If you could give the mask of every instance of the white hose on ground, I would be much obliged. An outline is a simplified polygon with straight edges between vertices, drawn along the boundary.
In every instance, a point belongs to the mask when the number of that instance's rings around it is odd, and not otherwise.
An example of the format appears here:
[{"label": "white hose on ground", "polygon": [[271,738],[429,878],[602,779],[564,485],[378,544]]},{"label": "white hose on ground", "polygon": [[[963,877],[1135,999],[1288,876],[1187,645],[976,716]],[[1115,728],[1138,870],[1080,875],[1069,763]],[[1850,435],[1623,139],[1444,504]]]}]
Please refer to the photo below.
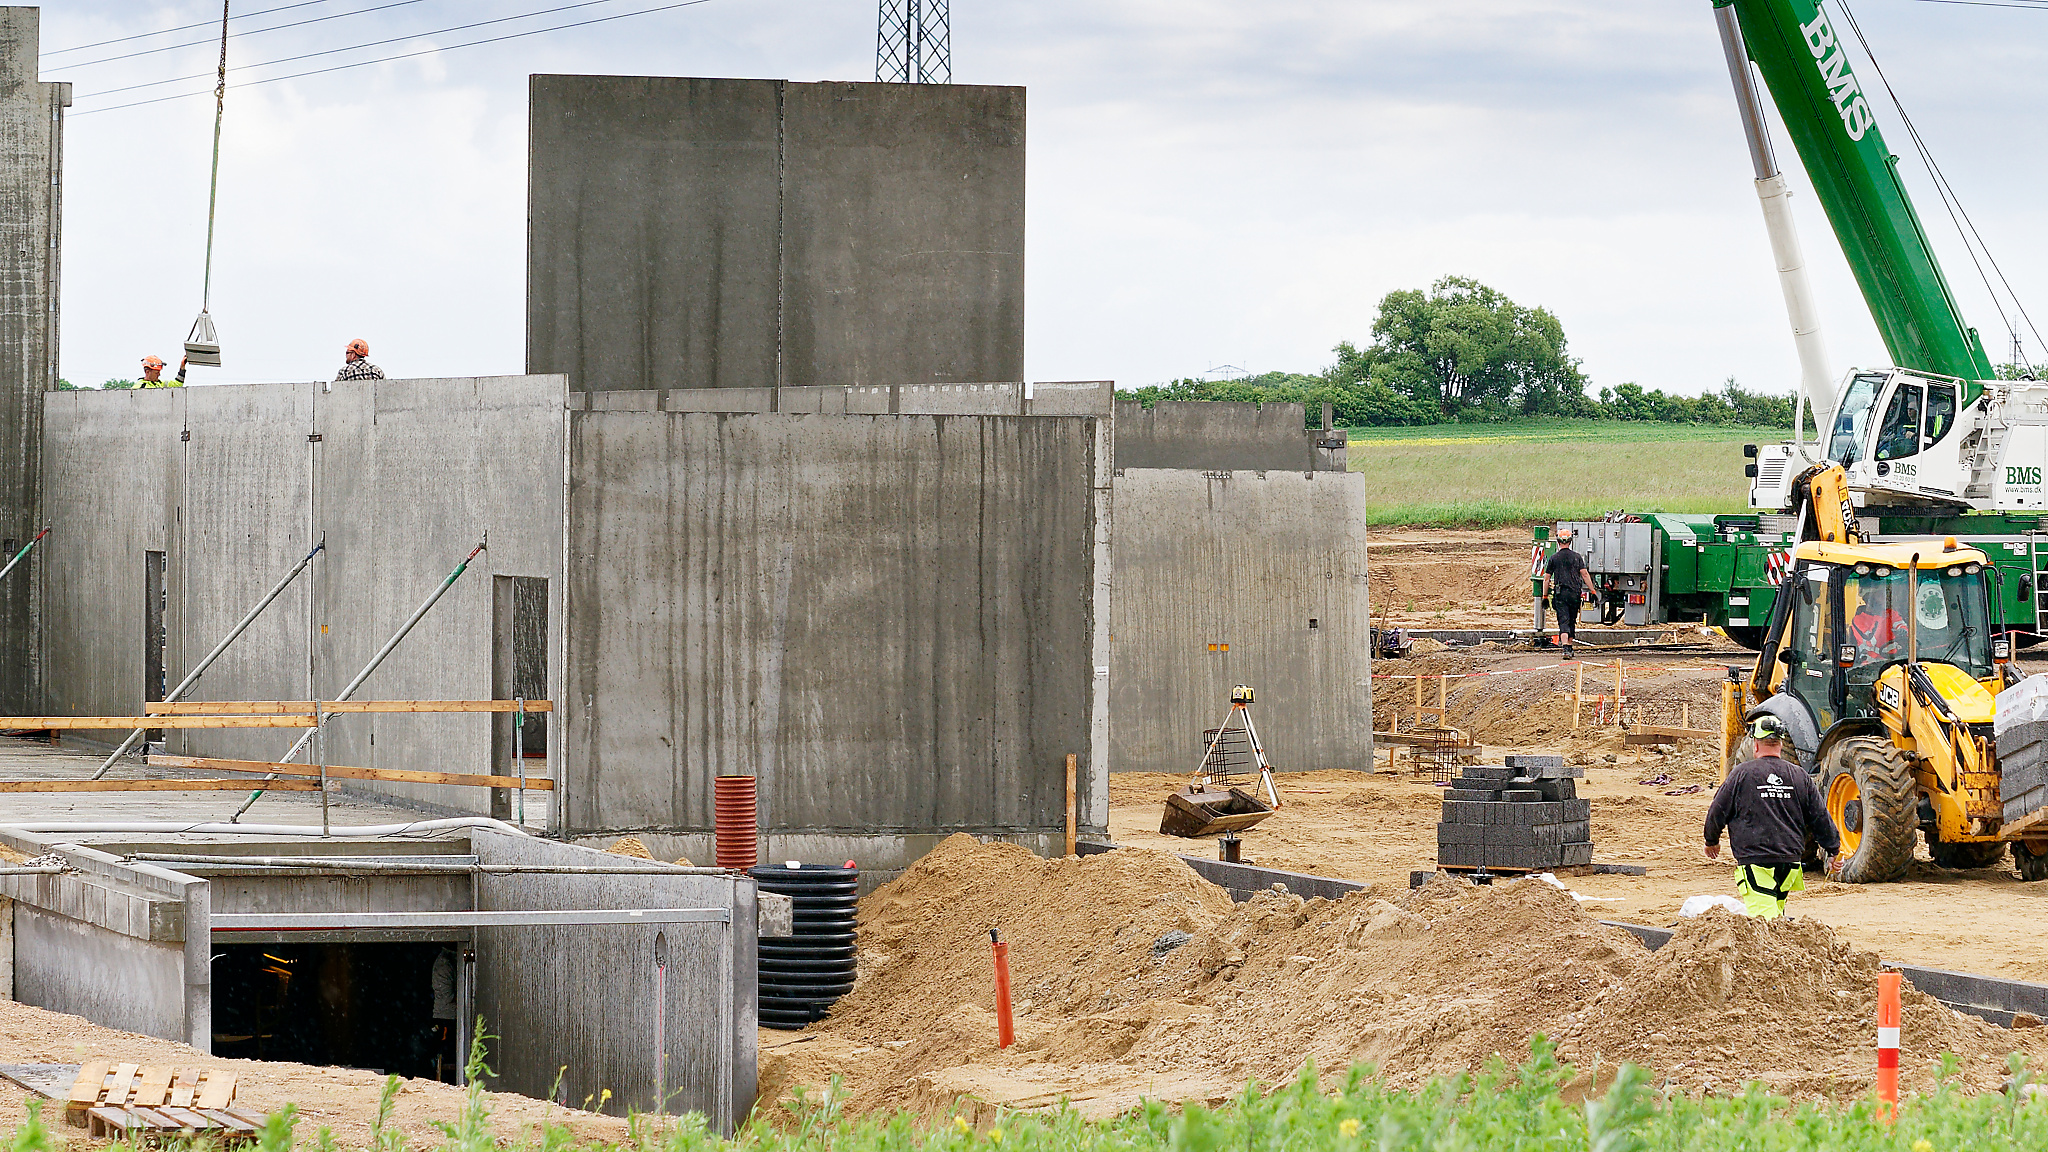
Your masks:
[{"label": "white hose on ground", "polygon": [[246,824],[219,822],[141,821],[29,821],[0,823],[0,830],[30,833],[129,833],[296,836],[346,838],[378,838],[422,835],[468,828],[480,828],[523,837],[529,833],[509,823],[485,817],[460,817],[425,820],[408,823],[361,826],[334,826],[325,831],[318,825]]}]

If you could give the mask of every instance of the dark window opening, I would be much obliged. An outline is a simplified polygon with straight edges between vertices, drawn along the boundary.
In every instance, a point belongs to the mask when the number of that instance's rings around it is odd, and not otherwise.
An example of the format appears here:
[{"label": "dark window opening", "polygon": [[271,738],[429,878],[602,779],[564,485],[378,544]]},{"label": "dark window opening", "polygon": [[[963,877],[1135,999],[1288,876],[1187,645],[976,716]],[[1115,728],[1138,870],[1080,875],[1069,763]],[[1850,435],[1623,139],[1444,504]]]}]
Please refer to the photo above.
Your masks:
[{"label": "dark window opening", "polygon": [[457,947],[448,943],[215,944],[212,957],[214,1055],[366,1069],[410,1077],[456,1081]]},{"label": "dark window opening", "polygon": [[[498,699],[548,700],[548,582],[546,578],[497,576],[494,583],[493,696]],[[515,749],[524,759],[526,776],[544,776],[549,731],[548,714],[528,713],[515,746],[512,715],[502,713],[493,728],[493,770],[510,775],[519,774],[522,765],[514,762]],[[492,814],[501,820],[521,815],[511,798],[512,789],[493,789]]]},{"label": "dark window opening", "polygon": [[[143,687],[142,698],[145,703],[164,700],[167,691],[166,674],[167,631],[166,626],[167,588],[166,552],[148,549],[145,553],[145,598],[143,620]],[[162,740],[162,729],[153,729],[147,735],[148,741]]]},{"label": "dark window opening", "polygon": [[1317,630],[1319,626],[1319,622],[1317,618],[1310,618],[1308,621],[1308,628],[1311,630]]}]

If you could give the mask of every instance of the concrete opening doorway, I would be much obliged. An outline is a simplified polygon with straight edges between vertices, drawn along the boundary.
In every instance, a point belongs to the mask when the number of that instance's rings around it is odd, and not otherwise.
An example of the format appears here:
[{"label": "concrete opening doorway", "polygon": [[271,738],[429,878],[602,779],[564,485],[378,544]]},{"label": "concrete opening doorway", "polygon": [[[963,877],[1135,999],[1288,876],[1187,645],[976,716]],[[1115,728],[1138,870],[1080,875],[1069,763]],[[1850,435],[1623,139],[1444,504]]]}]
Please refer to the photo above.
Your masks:
[{"label": "concrete opening doorway", "polygon": [[215,943],[212,954],[213,1010],[213,1052],[217,1056],[368,1069],[410,1077],[459,1082],[464,1031],[457,1026],[468,998],[461,941],[400,942]]}]

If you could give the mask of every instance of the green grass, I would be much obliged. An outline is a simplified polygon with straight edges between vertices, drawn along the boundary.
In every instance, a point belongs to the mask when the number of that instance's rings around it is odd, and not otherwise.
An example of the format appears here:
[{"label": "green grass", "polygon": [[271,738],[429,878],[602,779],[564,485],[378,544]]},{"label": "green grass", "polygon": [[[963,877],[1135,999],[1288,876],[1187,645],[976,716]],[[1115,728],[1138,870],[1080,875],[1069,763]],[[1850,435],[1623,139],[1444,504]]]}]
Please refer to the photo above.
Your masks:
[{"label": "green grass", "polygon": [[[2013,1093],[1968,1095],[1949,1087],[1956,1063],[1945,1056],[1939,1085],[1931,1096],[1904,1099],[1893,1122],[1879,1118],[1873,1099],[1794,1105],[1754,1083],[1739,1095],[1690,1097],[1658,1090],[1648,1072],[1626,1065],[1585,1074],[1555,1061],[1549,1043],[1539,1035],[1525,1064],[1511,1069],[1497,1056],[1477,1075],[1446,1076],[1414,1091],[1392,1088],[1357,1066],[1334,1092],[1320,1089],[1312,1066],[1291,1084],[1269,1093],[1250,1086],[1236,1101],[1217,1109],[1148,1103],[1119,1119],[1092,1122],[1071,1111],[1000,1114],[977,1125],[960,1118],[929,1123],[908,1115],[848,1117],[836,1092],[787,1103],[776,1124],[757,1119],[729,1140],[708,1133],[701,1117],[634,1117],[631,1138],[602,1152],[1375,1152],[2018,1152],[2048,1147],[2048,1101],[2027,1100],[2025,1063],[2013,1057]],[[440,1125],[445,1138],[434,1152],[494,1152],[486,1129],[487,1103],[473,1091],[460,1119]],[[10,1152],[57,1152],[61,1147],[32,1105],[29,1121],[6,1138]],[[255,1143],[256,1152],[294,1152],[296,1116],[288,1109],[275,1113]],[[565,1127],[557,1125],[509,1152],[567,1152],[577,1146]],[[380,1123],[373,1152],[409,1152]],[[341,1152],[324,1129],[309,1152]],[[1588,1081],[1606,1085],[1600,1093],[1587,1092]]]},{"label": "green grass", "polygon": [[1586,420],[1535,420],[1501,424],[1466,424],[1350,430],[1349,470],[1366,476],[1368,524],[1489,527],[1597,517],[1602,511],[1720,513],[1747,511],[1747,490],[1740,445],[1785,440],[1784,430]]}]

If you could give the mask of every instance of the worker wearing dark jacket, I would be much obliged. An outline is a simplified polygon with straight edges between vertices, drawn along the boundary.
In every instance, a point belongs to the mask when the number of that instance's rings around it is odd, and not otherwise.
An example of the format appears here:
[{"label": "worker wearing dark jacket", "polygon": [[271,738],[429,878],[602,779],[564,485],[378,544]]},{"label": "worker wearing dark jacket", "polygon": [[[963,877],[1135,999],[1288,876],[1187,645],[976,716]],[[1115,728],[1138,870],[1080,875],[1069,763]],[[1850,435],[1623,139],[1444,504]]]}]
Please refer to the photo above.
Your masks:
[{"label": "worker wearing dark jacket", "polygon": [[1750,732],[1759,758],[1738,765],[1721,784],[1711,803],[1705,822],[1705,856],[1718,858],[1722,831],[1727,830],[1738,869],[1738,891],[1749,914],[1761,918],[1782,917],[1789,892],[1804,889],[1802,864],[1809,835],[1824,850],[1823,864],[1839,850],[1839,836],[1807,771],[1779,756],[1786,730],[1780,718],[1766,713],[1754,720]]},{"label": "worker wearing dark jacket", "polygon": [[1557,549],[1545,564],[1550,604],[1558,619],[1559,639],[1567,659],[1573,655],[1578,612],[1587,593],[1586,576],[1588,566],[1584,557],[1571,548],[1575,536],[1569,529],[1559,532]]}]

